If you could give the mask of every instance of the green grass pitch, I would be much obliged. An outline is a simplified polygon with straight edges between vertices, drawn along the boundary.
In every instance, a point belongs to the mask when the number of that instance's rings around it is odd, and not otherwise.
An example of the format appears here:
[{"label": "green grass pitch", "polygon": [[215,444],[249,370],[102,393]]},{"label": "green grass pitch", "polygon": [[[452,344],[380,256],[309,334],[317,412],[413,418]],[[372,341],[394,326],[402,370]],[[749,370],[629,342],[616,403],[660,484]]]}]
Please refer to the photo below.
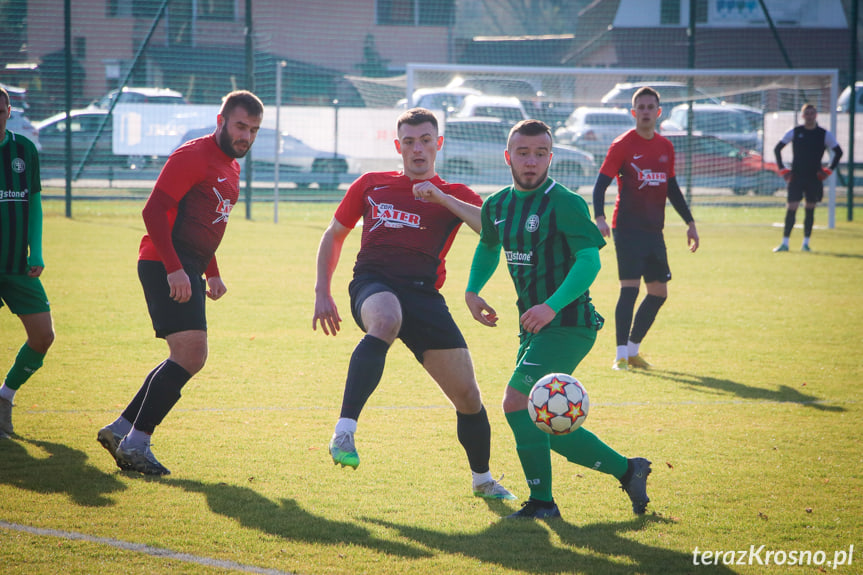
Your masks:
[{"label": "green grass pitch", "polygon": [[[167,348],[153,336],[136,273],[137,247],[144,230],[138,202],[75,202],[73,219],[64,218],[61,201],[45,201],[45,285],[51,300],[57,337],[42,369],[18,392],[14,414],[17,437],[0,441],[0,572],[7,574],[99,573],[504,574],[860,573],[863,568],[863,425],[863,224],[841,220],[834,229],[815,229],[812,254],[799,253],[802,230],[795,229],[790,254],[771,253],[781,236],[782,208],[694,207],[703,246],[695,255],[686,251],[684,227],[671,209],[665,234],[673,273],[669,298],[641,349],[656,368],[646,373],[614,373],[614,309],[618,292],[613,245],[601,250],[603,268],[591,292],[607,326],[576,374],[590,392],[591,410],[585,425],[621,453],[653,460],[648,515],[636,518],[616,480],[554,457],[555,495],[564,519],[550,522],[509,522],[501,518],[517,508],[516,502],[488,502],[472,497],[467,461],[455,437],[455,413],[441,393],[400,342],[391,350],[383,380],[362,416],[356,442],[363,461],[357,471],[334,467],[325,449],[337,417],[348,358],[361,333],[349,317],[347,287],[360,233],[349,236],[333,285],[344,324],[337,338],[311,331],[317,244],[336,204],[283,203],[278,224],[272,223],[272,205],[255,203],[251,222],[237,208],[218,256],[228,292],[222,300],[208,303],[210,353],[207,365],[185,388],[183,397],[154,436],[154,452],[173,474],[159,480],[119,471],[95,440],[96,430],[114,419]],[[492,471],[523,500],[528,494],[500,403],[517,347],[515,295],[502,265],[483,294],[502,316],[498,328],[485,328],[471,319],[461,297],[477,236],[463,228],[450,254],[445,296],[469,343],[492,426]],[[21,325],[5,308],[0,313],[0,372],[5,373],[24,337]],[[825,224],[827,210],[819,207],[816,224]]]}]

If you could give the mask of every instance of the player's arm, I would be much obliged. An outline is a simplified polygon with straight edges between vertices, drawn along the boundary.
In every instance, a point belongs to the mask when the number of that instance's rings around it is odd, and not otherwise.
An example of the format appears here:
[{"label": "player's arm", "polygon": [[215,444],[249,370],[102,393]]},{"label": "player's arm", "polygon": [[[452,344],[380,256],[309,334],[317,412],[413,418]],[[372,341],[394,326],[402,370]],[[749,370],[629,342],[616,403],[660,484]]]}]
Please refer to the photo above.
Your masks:
[{"label": "player's arm", "polygon": [[784,178],[786,182],[790,182],[791,178],[791,171],[784,165],[781,153],[785,146],[792,141],[794,132],[793,129],[788,131],[776,145],[774,148],[774,153],[777,165],[780,175]]},{"label": "player's arm", "polygon": [[598,228],[604,237],[610,236],[610,229],[607,223],[604,208],[606,191],[613,179],[612,177],[602,173],[600,173],[597,178],[593,191],[593,195],[594,217]]},{"label": "player's arm", "polygon": [[226,294],[227,288],[221,277],[215,254],[214,254],[205,271],[206,282],[208,288],[206,292],[206,296],[213,300],[217,300]]},{"label": "player's arm", "polygon": [[668,179],[667,194],[669,200],[674,208],[688,226],[687,231],[687,243],[691,252],[695,252],[699,246],[699,238],[694,220],[675,176]]},{"label": "player's arm", "polygon": [[457,217],[467,224],[474,231],[479,234],[481,231],[481,225],[480,206],[473,205],[451,195],[445,193],[429,181],[426,180],[413,185],[413,193],[415,198],[439,204],[445,207]]},{"label": "player's arm", "polygon": [[28,261],[28,268],[27,275],[31,277],[39,277],[44,269],[44,265],[42,249],[43,219],[43,215],[41,199],[41,193],[38,192],[34,193],[31,192],[29,202],[28,229],[28,244],[29,248]]},{"label": "player's arm", "polygon": [[598,274],[601,266],[598,247],[590,247],[577,251],[575,262],[565,278],[552,295],[543,303],[534,306],[527,310],[520,318],[520,322],[524,329],[530,333],[537,333],[552,321],[559,311],[574,301],[588,290]]},{"label": "player's arm", "polygon": [[345,239],[352,229],[345,226],[334,217],[321,239],[317,255],[317,267],[315,291],[315,306],[313,320],[313,330],[317,330],[317,323],[319,320],[323,331],[326,335],[336,335],[340,328],[341,319],[331,292],[331,284],[333,275],[337,266]]},{"label": "player's arm", "polygon": [[821,169],[817,176],[822,181],[828,177],[836,170],[843,155],[843,151],[831,132],[827,131],[825,135],[825,147],[833,151],[833,157],[828,167]]},{"label": "player's arm", "polygon": [[478,294],[495,272],[500,260],[501,245],[493,225],[489,218],[488,210],[481,210],[481,221],[484,225],[481,229],[479,241],[474,253],[465,294],[465,301],[473,317],[482,324],[491,327],[495,326],[498,318],[495,310]]},{"label": "player's arm", "polygon": [[191,283],[174,248],[171,235],[172,229],[169,213],[177,209],[178,203],[173,197],[163,191],[157,186],[150,195],[142,212],[143,219],[149,236],[155,247],[166,269],[171,298],[179,303],[185,303],[191,299]]}]

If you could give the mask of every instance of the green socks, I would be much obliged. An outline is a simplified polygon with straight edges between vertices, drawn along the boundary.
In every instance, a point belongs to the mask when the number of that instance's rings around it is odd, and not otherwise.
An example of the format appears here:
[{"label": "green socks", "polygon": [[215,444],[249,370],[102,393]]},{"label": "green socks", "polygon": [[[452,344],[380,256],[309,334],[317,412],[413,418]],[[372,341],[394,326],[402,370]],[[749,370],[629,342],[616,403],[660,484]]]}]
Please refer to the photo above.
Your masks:
[{"label": "green socks", "polygon": [[628,460],[607,445],[592,433],[582,427],[567,435],[556,436],[545,433],[537,428],[531,420],[526,409],[505,414],[508,423],[514,434],[517,452],[533,499],[549,502],[553,501],[552,490],[551,451],[559,453],[572,463],[611,475],[618,479],[622,478],[628,470]]},{"label": "green socks", "polygon": [[32,375],[42,366],[45,355],[35,351],[25,343],[20,349],[13,365],[6,376],[5,385],[12,390],[17,390]]}]

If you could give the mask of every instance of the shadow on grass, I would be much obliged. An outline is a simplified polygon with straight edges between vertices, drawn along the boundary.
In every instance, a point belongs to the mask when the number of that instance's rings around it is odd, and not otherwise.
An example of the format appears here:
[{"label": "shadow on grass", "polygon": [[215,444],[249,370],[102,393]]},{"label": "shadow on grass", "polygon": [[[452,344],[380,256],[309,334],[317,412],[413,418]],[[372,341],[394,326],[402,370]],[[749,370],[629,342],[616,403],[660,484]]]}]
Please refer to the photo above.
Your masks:
[{"label": "shadow on grass", "polygon": [[350,522],[334,521],[316,516],[301,508],[295,500],[283,499],[277,503],[246,487],[224,484],[209,484],[198,481],[165,478],[165,484],[179,487],[187,491],[204,495],[211,510],[215,513],[236,519],[242,526],[294,541],[336,546],[355,545],[387,554],[411,558],[429,557],[430,553],[405,544],[379,539],[372,535],[369,530]]},{"label": "shadow on grass", "polygon": [[[647,516],[620,523],[602,523],[578,526],[561,519],[543,521],[502,519],[478,533],[452,533],[370,519],[364,521],[395,530],[402,536],[444,553],[472,558],[482,563],[527,573],[601,573],[605,575],[630,575],[634,573],[662,575],[693,572],[692,554],[645,545],[627,536],[651,524],[674,524],[671,520],[656,516]],[[720,566],[712,568],[711,573],[734,573],[725,567]],[[510,513],[511,509],[505,508],[500,514]],[[576,510],[571,510],[572,517],[577,517]],[[553,540],[555,534],[561,543]]]},{"label": "shadow on grass", "polygon": [[[56,443],[16,438],[0,439],[0,460],[2,464],[0,471],[0,483],[41,494],[64,493],[76,504],[89,507],[100,507],[113,505],[115,501],[106,495],[125,490],[126,486],[113,474],[108,474],[87,463],[88,456],[84,452]],[[42,457],[30,453],[24,444],[28,444],[43,451],[46,455]]]},{"label": "shadow on grass", "polygon": [[773,390],[750,386],[725,379],[701,376],[680,372],[653,369],[648,371],[640,370],[636,372],[642,375],[664,379],[684,384],[699,390],[711,390],[731,394],[743,399],[790,403],[797,404],[819,410],[831,412],[842,412],[846,411],[844,407],[820,403],[820,399],[813,395],[803,393],[796,389],[786,385],[780,385],[778,389]]}]

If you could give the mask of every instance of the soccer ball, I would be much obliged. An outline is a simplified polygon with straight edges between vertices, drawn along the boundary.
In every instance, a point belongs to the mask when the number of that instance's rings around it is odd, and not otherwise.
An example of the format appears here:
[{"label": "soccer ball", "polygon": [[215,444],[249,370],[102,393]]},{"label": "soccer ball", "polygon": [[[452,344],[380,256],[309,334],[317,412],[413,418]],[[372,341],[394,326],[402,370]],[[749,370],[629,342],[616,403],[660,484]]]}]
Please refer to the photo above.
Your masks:
[{"label": "soccer ball", "polygon": [[567,434],[579,428],[587,417],[589,406],[589,401],[587,393],[583,385],[576,378],[564,373],[552,373],[541,378],[533,387],[530,393],[527,406],[530,416],[539,429],[549,434],[558,435]]}]

